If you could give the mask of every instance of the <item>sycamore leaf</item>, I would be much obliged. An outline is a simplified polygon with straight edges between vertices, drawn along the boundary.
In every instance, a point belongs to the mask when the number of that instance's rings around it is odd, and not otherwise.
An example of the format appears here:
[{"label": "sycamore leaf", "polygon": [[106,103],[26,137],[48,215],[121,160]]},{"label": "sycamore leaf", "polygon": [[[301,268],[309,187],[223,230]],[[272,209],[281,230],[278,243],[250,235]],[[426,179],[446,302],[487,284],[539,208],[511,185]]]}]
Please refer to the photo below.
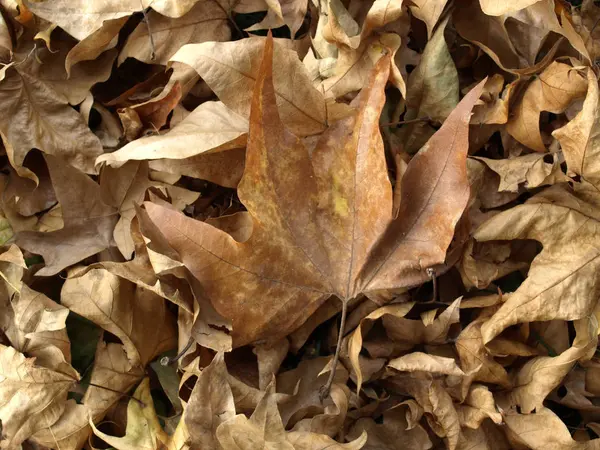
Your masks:
[{"label": "sycamore leaf", "polygon": [[[255,89],[244,176],[238,189],[240,199],[255,220],[252,236],[243,244],[211,226],[152,203],[145,204],[148,214],[199,281],[220,314],[233,320],[234,346],[266,338],[277,339],[295,329],[333,293],[345,302],[365,291],[412,286],[428,279],[427,267],[442,263],[457,221],[466,205],[469,193],[466,175],[467,126],[471,110],[482,88],[482,83],[467,95],[436,134],[410,163],[403,179],[403,196],[397,221],[391,221],[392,197],[377,121],[385,98],[383,90],[388,77],[389,59],[380,59],[369,83],[356,100],[357,114],[333,124],[319,139],[311,157],[300,139],[282,126],[276,104],[276,94],[271,81],[273,42],[267,39],[263,64]],[[236,283],[224,282],[235,275]]]},{"label": "sycamore leaf", "polygon": [[495,400],[493,395],[486,386],[479,384],[472,384],[463,404],[457,406],[457,410],[461,426],[473,429],[479,428],[484,420],[488,418],[498,424],[502,423],[502,416],[497,410]]},{"label": "sycamore leaf", "polygon": [[118,63],[124,62],[126,58],[132,57],[149,64],[162,64],[166,65],[169,60],[183,45],[211,41],[229,41],[231,33],[228,23],[228,14],[215,0],[197,2],[187,14],[177,18],[166,17],[153,10],[146,15],[151,24],[152,36],[155,43],[153,56],[146,23],[141,22],[129,36],[125,45],[119,54]]},{"label": "sycamore leaf", "polygon": [[101,251],[107,248],[111,245],[113,230],[117,220],[116,210],[102,201],[100,188],[91,178],[74,168],[65,164],[53,156],[46,155],[46,159],[57,198],[61,205],[64,224],[62,229],[45,233],[29,231],[18,233],[17,242],[22,248],[34,253],[44,256],[45,267],[36,274],[46,276],[56,274],[65,268]]},{"label": "sycamore leaf", "polygon": [[587,81],[577,70],[570,66],[559,62],[554,62],[529,84],[520,102],[514,110],[506,126],[507,131],[518,141],[534,150],[542,152],[546,150],[539,128],[539,119],[542,111],[547,111],[557,114],[563,112],[573,100],[584,96],[587,89]]},{"label": "sycamore leaf", "polygon": [[600,225],[596,210],[598,198],[585,193],[595,189],[586,190],[585,185],[580,186],[572,193],[557,185],[537,195],[528,202],[496,215],[484,223],[475,233],[475,239],[480,241],[522,239],[534,239],[542,243],[543,249],[533,260],[527,278],[499,309],[481,328],[483,343],[488,343],[506,328],[518,323],[558,319],[565,320],[576,320],[589,316],[594,309],[600,281],[597,276],[600,254],[595,241]]},{"label": "sycamore leaf", "polygon": [[[124,344],[129,360],[136,364],[144,366],[157,355],[173,347],[175,335],[172,319],[166,308],[165,301],[152,292],[136,286],[132,283],[118,277],[103,269],[93,269],[80,277],[67,279],[63,286],[61,294],[61,303],[78,314],[82,315],[118,337]],[[145,331],[150,325],[155,329],[150,336]]]},{"label": "sycamore leaf", "polygon": [[248,31],[267,29],[274,29],[286,25],[290,28],[291,36],[295,36],[302,25],[306,15],[308,4],[308,0],[265,0],[269,7],[267,14],[261,22],[246,29]]},{"label": "sycamore leaf", "polygon": [[2,423],[2,437],[0,441],[0,447],[8,449],[14,448],[37,431],[53,424],[59,417],[64,409],[68,391],[79,378],[77,372],[69,366],[68,372],[60,372],[35,364],[35,358],[26,358],[23,354],[12,348],[0,344],[0,419]]},{"label": "sycamore leaf", "polygon": [[161,449],[172,450],[179,450],[190,447],[186,444],[186,434],[185,425],[182,420],[178,429],[173,436],[168,436],[161,426],[155,410],[150,390],[149,378],[144,378],[133,395],[134,399],[130,400],[127,409],[127,427],[125,435],[121,437],[111,436],[97,429],[92,420],[89,421],[95,435],[99,437],[117,450],[157,450]]},{"label": "sycamore leaf", "polygon": [[[184,63],[194,68],[224,104],[242,117],[250,117],[253,86],[260,75],[261,55],[265,40],[259,37],[231,42],[211,42],[184,45],[170,60]],[[324,130],[329,122],[348,113],[347,105],[337,104],[328,104],[322,93],[313,86],[306,70],[295,51],[287,49],[279,43],[275,43],[273,51],[278,70],[272,73],[276,99],[282,121],[293,132],[301,136],[316,134]]]}]

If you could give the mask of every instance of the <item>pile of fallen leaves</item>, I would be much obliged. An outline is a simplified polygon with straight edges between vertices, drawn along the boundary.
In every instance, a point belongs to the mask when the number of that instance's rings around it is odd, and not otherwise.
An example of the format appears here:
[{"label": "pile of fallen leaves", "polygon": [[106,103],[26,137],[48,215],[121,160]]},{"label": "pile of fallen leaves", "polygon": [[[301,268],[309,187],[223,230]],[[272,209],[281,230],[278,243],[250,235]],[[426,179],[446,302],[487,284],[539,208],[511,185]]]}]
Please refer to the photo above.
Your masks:
[{"label": "pile of fallen leaves", "polygon": [[593,1],[527,0],[0,0],[0,416],[2,449],[332,450],[337,449],[600,449],[600,356],[598,352],[600,281],[600,8]]}]

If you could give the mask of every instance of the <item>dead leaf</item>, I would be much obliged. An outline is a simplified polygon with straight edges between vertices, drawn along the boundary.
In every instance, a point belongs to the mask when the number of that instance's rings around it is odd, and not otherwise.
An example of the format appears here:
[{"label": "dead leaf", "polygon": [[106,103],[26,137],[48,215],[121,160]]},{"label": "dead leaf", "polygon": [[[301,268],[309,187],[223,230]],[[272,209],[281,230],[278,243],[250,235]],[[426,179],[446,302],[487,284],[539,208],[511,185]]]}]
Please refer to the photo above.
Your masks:
[{"label": "dead leaf", "polygon": [[112,241],[112,233],[117,220],[116,211],[102,201],[100,188],[91,178],[74,168],[65,164],[55,157],[46,155],[46,159],[57,198],[61,205],[64,226],[62,229],[45,233],[29,231],[19,233],[17,240],[18,245],[34,253],[44,256],[45,267],[39,271],[38,275],[54,275],[65,268],[99,252],[109,247]]},{"label": "dead leaf", "polygon": [[547,151],[539,129],[539,119],[541,111],[547,111],[557,114],[563,112],[573,100],[584,96],[587,89],[586,79],[578,73],[576,69],[562,63],[554,62],[529,84],[521,100],[507,123],[506,129],[518,141],[532,149],[541,152]]},{"label": "dead leaf", "polygon": [[[275,92],[270,84],[272,54],[267,40],[266,54],[255,94],[245,171],[239,190],[240,198],[252,215],[262,219],[255,223],[252,236],[242,244],[212,227],[153,204],[145,204],[149,215],[203,286],[220,314],[233,319],[234,346],[241,345],[267,337],[275,339],[296,328],[333,292],[346,302],[361,291],[409,286],[428,278],[424,269],[443,260],[455,224],[466,203],[468,192],[464,165],[467,115],[479,93],[478,89],[473,90],[420,155],[411,162],[403,179],[407,182],[406,198],[412,197],[410,189],[429,190],[422,206],[415,200],[409,205],[403,199],[398,220],[389,226],[378,251],[370,256],[370,250],[391,220],[391,191],[381,150],[357,158],[357,150],[364,145],[381,149],[379,130],[373,120],[382,104],[382,89],[387,78],[389,60],[380,60],[369,87],[361,96],[358,115],[339,122],[320,138],[311,160],[298,138],[283,128],[275,108]],[[433,211],[429,200],[441,183],[448,189],[464,192],[446,210],[436,209],[436,220],[440,227],[435,234],[420,227]],[[348,242],[349,247],[343,250],[338,244],[322,242],[320,229],[325,229],[340,242]],[[424,180],[421,171],[432,170],[437,184],[420,187],[413,179]],[[340,135],[347,135],[346,129],[369,129],[358,142],[351,136],[340,142]],[[370,176],[370,183],[351,197],[352,181]],[[446,158],[454,150],[452,166],[432,159],[437,152],[448,152]],[[442,139],[446,132],[457,140],[451,147],[439,147],[435,139]],[[280,156],[282,146],[289,148],[288,152],[293,158],[279,158],[269,153],[277,147]],[[237,286],[215,281],[237,275]],[[280,298],[288,298],[284,308],[271,309],[271,304],[278,304]],[[265,265],[265,258],[281,261],[277,266]],[[414,239],[427,243],[427,247],[413,247]],[[459,176],[444,170],[449,167],[455,167]],[[295,213],[291,218],[284,215],[293,206]],[[434,248],[431,241],[439,242],[443,236],[444,242]],[[246,299],[261,299],[251,306]],[[332,193],[329,187],[333,181],[337,187]],[[318,197],[321,201],[320,210],[315,209]],[[284,271],[288,267],[296,267],[294,272]],[[349,214],[355,207],[360,215]],[[264,125],[269,127],[268,134],[263,131]],[[205,258],[213,259],[207,267]],[[405,255],[397,260],[392,255]],[[352,178],[342,182],[341,176]],[[338,164],[332,167],[333,156]],[[377,205],[370,198],[379,198]],[[245,285],[245,294],[238,289]]]}]

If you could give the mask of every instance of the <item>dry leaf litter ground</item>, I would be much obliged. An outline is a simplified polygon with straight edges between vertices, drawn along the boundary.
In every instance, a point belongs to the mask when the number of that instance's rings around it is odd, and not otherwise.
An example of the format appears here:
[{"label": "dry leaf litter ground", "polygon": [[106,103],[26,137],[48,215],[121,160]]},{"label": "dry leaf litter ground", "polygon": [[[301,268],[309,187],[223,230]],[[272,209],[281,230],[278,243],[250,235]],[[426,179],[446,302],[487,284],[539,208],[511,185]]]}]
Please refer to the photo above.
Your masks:
[{"label": "dry leaf litter ground", "polygon": [[600,358],[597,352],[600,310],[600,4],[559,0],[0,0],[0,190],[0,416],[2,449],[148,449],[255,450],[600,449]]}]

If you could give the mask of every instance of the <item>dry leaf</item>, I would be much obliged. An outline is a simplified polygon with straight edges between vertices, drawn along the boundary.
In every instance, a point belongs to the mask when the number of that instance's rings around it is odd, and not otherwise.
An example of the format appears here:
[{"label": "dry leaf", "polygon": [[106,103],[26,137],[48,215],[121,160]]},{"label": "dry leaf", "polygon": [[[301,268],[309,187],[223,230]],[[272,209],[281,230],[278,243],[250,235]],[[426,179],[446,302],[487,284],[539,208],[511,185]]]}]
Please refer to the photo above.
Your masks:
[{"label": "dry leaf", "polygon": [[[264,338],[276,339],[295,329],[333,292],[345,302],[363,291],[410,286],[428,279],[425,268],[442,262],[454,228],[468,197],[465,162],[468,116],[480,89],[473,90],[409,166],[403,180],[406,184],[398,221],[391,222],[391,187],[386,175],[379,131],[375,120],[383,100],[383,88],[387,79],[389,59],[380,60],[368,87],[357,100],[359,109],[356,115],[335,124],[319,140],[311,158],[299,139],[282,127],[275,104],[276,94],[271,84],[272,42],[267,40],[266,54],[255,91],[245,173],[239,188],[240,198],[252,215],[261,219],[255,222],[252,236],[242,244],[212,227],[154,204],[146,203],[148,214],[201,283],[220,314],[233,320],[234,345],[238,346]],[[336,242],[323,242],[321,229],[327,229],[332,239],[348,244],[344,249]],[[237,276],[236,286],[222,282],[224,277]],[[442,190],[457,191],[449,204]],[[449,148],[440,146],[446,135],[454,142]],[[347,129],[364,130],[361,134],[348,135]],[[436,230],[424,226],[431,220],[436,220]],[[274,259],[279,261],[277,267],[264,262]],[[277,158],[286,147],[288,158]],[[368,176],[368,185],[356,182]],[[288,298],[283,308],[279,304],[281,298]],[[412,192],[420,192],[421,198],[413,198]],[[452,158],[450,162],[440,162],[442,158]],[[294,216],[284,215],[293,208]],[[362,148],[372,149],[364,156]],[[335,191],[330,190],[331,183],[335,183]],[[379,247],[373,247],[379,237]],[[258,300],[250,305],[248,299]]]}]

